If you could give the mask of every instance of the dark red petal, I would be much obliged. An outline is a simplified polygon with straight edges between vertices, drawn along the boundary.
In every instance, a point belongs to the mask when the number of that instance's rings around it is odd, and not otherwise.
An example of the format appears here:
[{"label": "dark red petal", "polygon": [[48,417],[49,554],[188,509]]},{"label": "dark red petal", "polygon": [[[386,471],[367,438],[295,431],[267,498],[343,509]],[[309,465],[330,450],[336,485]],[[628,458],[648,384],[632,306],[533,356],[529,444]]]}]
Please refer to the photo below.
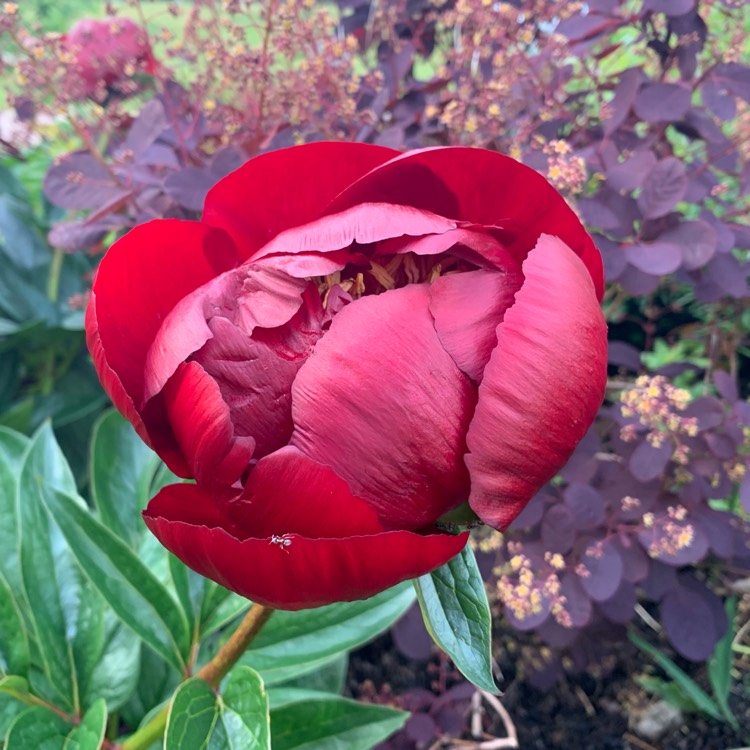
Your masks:
[{"label": "dark red petal", "polygon": [[497,327],[502,321],[506,310],[513,302],[515,294],[523,282],[522,274],[478,270],[469,272],[440,276],[430,286],[430,310],[435,320],[435,328],[443,346],[461,370],[477,382],[481,381],[483,371],[497,342]]},{"label": "dark red petal", "polygon": [[376,512],[366,501],[353,495],[347,484],[329,467],[317,463],[292,446],[287,446],[261,459],[253,469],[241,497],[227,505],[227,513],[242,528],[247,530],[253,537],[262,538],[292,533],[311,538],[340,538],[358,535],[371,535],[384,531]]},{"label": "dark red petal", "polygon": [[563,466],[593,421],[603,398],[606,381],[607,330],[589,274],[580,259],[557,238],[543,235],[524,263],[525,282],[498,328],[498,343],[484,371],[477,407],[466,440],[470,452],[465,459],[471,475],[470,506],[484,522],[498,529],[505,528],[537,490]]},{"label": "dark red petal", "polygon": [[312,252],[327,253],[347,248],[355,242],[361,246],[395,237],[407,236],[417,237],[427,234],[439,234],[456,229],[456,222],[428,211],[405,206],[382,203],[365,203],[354,206],[334,215],[330,215],[286,230],[277,235],[252,258],[254,262],[269,256],[285,256]]},{"label": "dark red petal", "polygon": [[251,265],[243,265],[213,279],[179,301],[156,332],[145,362],[144,401],[158,393],[180,364],[201,348],[214,335],[210,323],[214,319],[225,319],[242,330],[249,337],[257,326],[271,328],[280,326],[288,322],[301,306],[303,293],[308,286],[308,282],[293,278],[274,269],[261,268]]},{"label": "dark red petal", "polygon": [[123,402],[123,397],[113,379],[112,372],[139,413],[143,407],[144,369],[147,354],[162,322],[179,301],[194,290],[237,264],[236,251],[226,233],[194,222],[171,220],[158,220],[136,227],[113,245],[101,261],[93,286],[91,303],[92,311],[87,317],[87,338],[96,346],[101,345],[101,352],[95,361],[100,378],[115,396],[119,407]]},{"label": "dark red petal", "polygon": [[365,599],[402,581],[420,576],[443,564],[461,551],[468,538],[468,533],[456,536],[446,534],[420,535],[405,530],[337,539],[310,539],[294,534],[287,537],[288,545],[276,543],[270,538],[238,538],[236,527],[212,506],[209,496],[194,485],[168,485],[152,500],[144,514],[146,524],[164,546],[194,570],[243,596],[263,605],[288,610],[311,608],[339,601]]},{"label": "dark red petal", "polygon": [[207,195],[203,215],[203,223],[225,229],[235,242],[243,258],[247,259],[280,232],[318,218],[328,203],[351,183],[375,167],[400,153],[388,148],[360,143],[332,142],[320,142],[270,152],[257,156],[219,182]]},{"label": "dark red petal", "polygon": [[181,364],[162,392],[168,418],[176,441],[187,460],[193,477],[205,487],[228,486],[237,481],[247,467],[255,447],[255,442],[252,437],[235,435],[229,408],[223,399],[218,385],[197,362]]},{"label": "dark red petal", "polygon": [[460,147],[447,147],[416,150],[390,160],[374,169],[341,193],[326,209],[325,214],[334,214],[361,203],[380,202],[412,206],[433,212],[449,218],[485,225],[496,225],[512,231],[516,239],[507,246],[520,260],[530,251],[542,233],[558,236],[581,257],[592,278],[599,297],[603,294],[603,275],[600,254],[574,213],[555,189],[536,171],[510,158],[489,150]]},{"label": "dark red petal", "polygon": [[208,323],[213,336],[193,357],[217,383],[222,397],[229,408],[231,421],[236,435],[252,437],[256,443],[253,458],[257,459],[287,444],[292,435],[291,388],[296,375],[322,333],[323,311],[317,289],[311,287],[305,295],[303,306],[286,325],[272,329],[256,328],[252,337],[225,318],[215,317]]},{"label": "dark red petal", "polygon": [[378,511],[381,521],[389,528],[420,528],[465,500],[469,486],[462,458],[465,434],[473,409],[476,391],[443,348],[437,336],[429,309],[429,287],[421,283],[354,301],[340,311],[295,380],[292,392],[295,431],[291,442],[316,461],[329,466],[350,485],[353,493],[369,501]]}]

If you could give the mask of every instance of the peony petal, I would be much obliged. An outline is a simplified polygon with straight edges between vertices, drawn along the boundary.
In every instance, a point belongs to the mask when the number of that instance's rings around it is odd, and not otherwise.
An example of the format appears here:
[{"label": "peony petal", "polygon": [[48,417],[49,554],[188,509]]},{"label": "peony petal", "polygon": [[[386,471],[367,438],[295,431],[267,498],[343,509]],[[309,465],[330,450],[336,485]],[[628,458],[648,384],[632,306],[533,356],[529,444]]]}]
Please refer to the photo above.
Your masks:
[{"label": "peony petal", "polygon": [[[92,311],[87,317],[87,339],[92,349],[102,348],[95,361],[100,378],[118,406],[124,404],[123,391],[140,413],[143,405],[144,381],[144,362],[162,321],[182,298],[220,274],[237,265],[236,251],[227,235],[221,231],[193,222],[160,219],[134,228],[112,246],[101,262],[94,282],[90,304]],[[126,405],[124,413],[131,417]]]},{"label": "peony petal", "polygon": [[210,322],[216,319],[224,319],[239,327],[249,336],[257,326],[272,328],[286,324],[302,305],[302,296],[309,282],[293,278],[280,271],[247,264],[216,277],[179,301],[161,325],[148,352],[144,369],[144,402],[158,393],[180,365],[214,336]]},{"label": "peony petal", "polygon": [[421,535],[405,531],[388,532],[337,539],[311,539],[293,534],[286,538],[287,544],[280,544],[269,538],[238,537],[236,527],[213,507],[209,496],[196,485],[168,485],[152,500],[144,514],[146,524],[164,546],[194,570],[241,595],[266,606],[289,610],[311,608],[335,602],[365,599],[402,581],[423,575],[448,561],[462,550],[468,538],[468,533],[455,536],[444,534]]},{"label": "peony petal", "polygon": [[247,259],[279,233],[291,227],[296,227],[319,218],[327,204],[341,191],[368,171],[400,153],[384,147],[360,143],[320,142],[269,152],[255,157],[221,181],[209,191],[204,205],[203,222],[224,229],[234,240],[243,259]]},{"label": "peony petal", "polygon": [[364,203],[349,208],[339,213],[321,218],[311,222],[299,225],[278,234],[253,257],[253,262],[271,256],[282,256],[314,252],[327,253],[347,248],[354,243],[365,245],[391,238],[406,235],[416,237],[427,234],[438,234],[454,230],[457,226],[456,222],[433,213],[408,206],[393,205],[386,203]]},{"label": "peony petal", "polygon": [[329,466],[350,485],[353,493],[372,503],[388,528],[420,528],[467,499],[468,485],[463,461],[464,437],[474,407],[475,389],[444,350],[435,331],[429,309],[429,286],[417,284],[353,301],[336,315],[327,334],[319,341],[313,353],[300,370],[292,390],[292,410],[295,427],[292,443],[315,461]]},{"label": "peony petal", "polygon": [[506,310],[513,302],[515,294],[524,282],[521,274],[479,270],[439,277],[430,286],[430,310],[435,320],[435,328],[442,345],[460,369],[476,382],[481,382],[484,369],[497,342],[497,327],[502,321]]},{"label": "peony petal", "polygon": [[322,333],[323,311],[317,289],[310,287],[302,307],[286,325],[273,329],[256,329],[252,337],[225,318],[215,317],[208,323],[213,336],[193,358],[217,383],[224,402],[228,405],[235,434],[241,436],[251,436],[256,443],[253,458],[257,459],[287,444],[292,434],[291,388],[298,371],[311,352]]},{"label": "peony petal", "polygon": [[603,398],[606,381],[607,330],[589,274],[580,259],[557,238],[543,235],[522,266],[526,280],[497,330],[499,341],[484,371],[476,411],[467,435],[468,454],[465,459],[471,475],[470,506],[485,523],[504,530],[537,490],[563,466],[593,421]]},{"label": "peony petal", "polygon": [[255,447],[254,438],[246,436],[236,436],[229,408],[223,399],[219,387],[212,377],[196,362],[182,363],[163,389],[163,398],[166,412],[176,440],[191,469],[191,474],[201,486],[218,489],[229,487],[239,479],[249,464]]},{"label": "peony petal", "polygon": [[317,463],[292,446],[287,446],[261,459],[252,471],[242,496],[227,505],[226,511],[239,527],[249,531],[253,537],[262,538],[292,533],[311,538],[339,538],[380,533],[384,530],[375,511],[366,501],[353,495],[347,484],[329,467]]},{"label": "peony petal", "polygon": [[581,257],[592,278],[599,298],[603,293],[603,272],[599,252],[576,216],[559,193],[536,171],[506,156],[486,150],[461,147],[439,147],[412,151],[388,161],[372,170],[337,196],[325,210],[325,214],[335,214],[362,203],[379,202],[408,206],[430,211],[452,219],[502,227],[513,232],[516,239],[507,246],[519,259],[523,259],[543,233],[557,236]]},{"label": "peony petal", "polygon": [[498,343],[484,372],[477,407],[466,440],[470,452],[465,459],[471,475],[470,506],[485,523],[504,530],[537,490],[563,466],[591,424],[601,404],[606,383],[607,329],[589,276],[581,260],[556,237],[542,236],[524,263],[525,282],[498,328]]}]

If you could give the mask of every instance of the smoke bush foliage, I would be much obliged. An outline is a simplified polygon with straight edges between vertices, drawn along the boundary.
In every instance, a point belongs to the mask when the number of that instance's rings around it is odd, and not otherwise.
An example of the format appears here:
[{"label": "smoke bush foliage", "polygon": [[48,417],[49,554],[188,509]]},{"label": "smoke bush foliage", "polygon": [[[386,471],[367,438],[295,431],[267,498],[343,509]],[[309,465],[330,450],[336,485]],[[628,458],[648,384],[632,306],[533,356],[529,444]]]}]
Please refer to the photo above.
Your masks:
[{"label": "smoke bush foliage", "polygon": [[[46,174],[43,190],[50,202],[70,213],[50,230],[49,243],[68,252],[98,253],[117,234],[157,216],[195,217],[214,182],[257,152],[318,139],[355,139],[403,148],[450,144],[477,145],[509,153],[543,173],[575,206],[602,251],[609,284],[604,304],[611,330],[611,396],[594,428],[560,476],[532,502],[497,548],[496,592],[514,628],[535,631],[553,650],[542,664],[537,655],[528,664],[540,685],[552,678],[565,648],[579,666],[586,663],[591,629],[623,628],[640,600],[658,617],[675,649],[688,660],[705,661],[728,626],[721,600],[750,568],[750,472],[750,409],[736,385],[749,366],[746,355],[748,282],[750,151],[750,67],[746,66],[750,9],[742,0],[627,0],[476,2],[339,0],[339,11],[310,0],[226,1],[222,4],[200,1],[173,6],[164,20],[135,15],[145,35],[136,55],[110,55],[96,85],[90,85],[90,52],[85,34],[39,35],[23,27],[9,2],[0,18],[0,31],[11,36],[16,51],[5,72],[15,80],[18,117],[34,123],[45,112],[73,127],[79,148],[57,158]],[[127,24],[109,23],[114,51]]]}]

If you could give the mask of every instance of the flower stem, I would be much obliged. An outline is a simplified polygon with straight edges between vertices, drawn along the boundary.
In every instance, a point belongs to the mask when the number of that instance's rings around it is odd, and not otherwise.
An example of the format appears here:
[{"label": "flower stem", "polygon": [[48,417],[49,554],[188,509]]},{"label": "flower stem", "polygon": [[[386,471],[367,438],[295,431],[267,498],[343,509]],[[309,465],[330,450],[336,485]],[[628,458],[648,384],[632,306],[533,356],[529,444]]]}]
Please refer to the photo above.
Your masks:
[{"label": "flower stem", "polygon": [[[242,655],[274,611],[272,608],[254,604],[239,626],[211,660],[199,670],[195,676],[205,680],[212,688],[216,688],[222,679]],[[147,723],[116,747],[116,750],[144,750],[162,737],[166,728],[170,705],[167,705]]]}]

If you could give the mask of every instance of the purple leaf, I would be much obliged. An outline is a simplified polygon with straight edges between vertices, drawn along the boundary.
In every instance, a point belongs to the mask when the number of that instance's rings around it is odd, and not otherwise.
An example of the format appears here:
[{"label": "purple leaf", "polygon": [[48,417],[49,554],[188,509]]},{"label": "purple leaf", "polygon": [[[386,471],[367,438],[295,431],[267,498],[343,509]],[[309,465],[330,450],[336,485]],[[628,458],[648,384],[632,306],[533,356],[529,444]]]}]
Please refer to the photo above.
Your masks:
[{"label": "purple leaf", "polygon": [[533,497],[511,524],[509,529],[527,529],[536,526],[541,520],[546,506],[545,501],[545,496],[540,493]]},{"label": "purple leaf", "polygon": [[624,161],[611,166],[606,172],[608,185],[617,190],[633,190],[642,186],[646,173],[656,164],[657,160],[653,152],[648,149],[639,149]]},{"label": "purple leaf", "polygon": [[671,83],[655,83],[643,86],[635,97],[634,110],[638,117],[647,122],[671,122],[681,119],[686,113],[690,107],[691,101],[691,90],[683,85]]},{"label": "purple leaf", "polygon": [[566,505],[558,504],[551,506],[545,514],[541,527],[541,538],[546,549],[553,552],[567,553],[573,546],[576,534],[576,523],[573,513]]},{"label": "purple leaf", "polygon": [[629,266],[618,276],[618,283],[630,294],[638,296],[647,295],[656,290],[659,285],[660,281],[658,276],[646,273],[633,266]]},{"label": "purple leaf", "polygon": [[610,117],[603,120],[603,128],[605,136],[611,136],[626,119],[635,100],[643,75],[641,68],[635,67],[625,71],[620,75],[620,79],[614,90],[614,96],[609,105]]},{"label": "purple leaf", "polygon": [[404,731],[408,737],[420,747],[427,747],[434,739],[438,732],[438,728],[434,719],[426,713],[413,713],[404,726]]},{"label": "purple leaf", "polygon": [[618,588],[623,577],[623,562],[619,552],[609,539],[599,543],[591,543],[581,557],[581,564],[588,571],[588,575],[580,576],[581,585],[591,598],[596,601],[603,601],[611,597]]},{"label": "purple leaf", "polygon": [[76,251],[90,248],[103,239],[108,232],[121,228],[126,225],[127,219],[123,216],[107,216],[95,222],[80,221],[60,222],[54,224],[48,235],[48,239],[51,245],[68,251]]},{"label": "purple leaf", "polygon": [[540,626],[535,630],[540,638],[550,647],[556,649],[564,649],[571,645],[580,634],[580,629],[573,627],[566,627],[560,624],[551,616]]},{"label": "purple leaf", "polygon": [[633,477],[642,482],[647,482],[659,477],[664,473],[672,455],[673,449],[671,443],[667,441],[657,447],[652,445],[644,439],[635,449],[628,463],[628,467]]},{"label": "purple leaf", "polygon": [[407,658],[417,661],[427,661],[432,654],[432,640],[425,627],[419,606],[415,604],[396,622],[391,631],[395,646]]},{"label": "purple leaf", "polygon": [[673,273],[681,266],[683,259],[680,247],[674,243],[660,241],[637,244],[625,247],[625,254],[628,261],[641,271],[657,276]]},{"label": "purple leaf", "polygon": [[728,91],[736,96],[741,98],[746,102],[750,103],[750,66],[734,62],[729,63],[720,63],[714,68],[713,73],[714,79],[719,81]]},{"label": "purple leaf", "polygon": [[571,483],[563,493],[565,503],[572,513],[575,525],[579,529],[590,529],[598,526],[603,522],[605,515],[605,506],[601,495],[593,488],[587,485],[579,483]]},{"label": "purple leaf", "polygon": [[681,15],[687,13],[694,8],[695,0],[644,0],[643,9],[666,14],[672,16]]},{"label": "purple leaf", "polygon": [[593,234],[594,240],[601,253],[605,277],[607,281],[614,281],[618,279],[620,275],[627,267],[628,263],[624,252],[618,244],[601,235]]},{"label": "purple leaf", "polygon": [[210,188],[218,181],[216,177],[209,169],[194,167],[187,167],[179,171],[171,173],[164,181],[164,191],[182,207],[192,211],[198,211],[202,210],[205,197]]},{"label": "purple leaf", "polygon": [[[706,556],[709,548],[707,536],[701,527],[688,521],[672,521],[672,527],[668,526],[665,521],[665,514],[658,517],[652,528],[644,529],[638,533],[638,539],[650,556],[662,562],[678,567],[698,562]],[[683,546],[677,546],[675,537],[682,529],[689,534],[689,541]]]},{"label": "purple leaf", "polygon": [[593,608],[592,609],[591,597],[585,588],[579,576],[573,573],[566,573],[561,580],[560,594],[565,597],[565,601],[564,608],[570,617],[572,626],[578,628],[588,625],[591,620]]},{"label": "purple leaf", "polygon": [[641,192],[638,198],[638,205],[646,219],[658,218],[667,215],[683,198],[687,188],[687,177],[684,163],[676,157],[666,157],[655,164],[646,176]]},{"label": "purple leaf", "polygon": [[716,231],[711,225],[704,221],[686,221],[682,222],[672,229],[666,231],[660,236],[659,241],[670,243],[679,248],[684,262],[684,266],[689,270],[694,270],[705,265],[717,253],[718,236]]},{"label": "purple leaf", "polygon": [[627,624],[632,618],[637,601],[637,597],[635,587],[633,583],[623,580],[615,593],[608,599],[597,603],[597,607],[609,621],[618,624]]},{"label": "purple leaf", "polygon": [[671,643],[677,652],[686,658],[698,662],[706,661],[711,655],[722,634],[718,632],[711,605],[707,600],[708,596],[715,596],[705,588],[705,595],[684,586],[678,585],[668,592],[660,604],[660,620]]},{"label": "purple leaf", "polygon": [[750,515],[750,471],[746,471],[739,488],[739,497],[743,510]]},{"label": "purple leaf", "polygon": [[700,85],[701,98],[703,105],[709,109],[715,116],[724,121],[732,120],[736,115],[736,100],[728,91],[721,80],[710,76]]},{"label": "purple leaf", "polygon": [[612,542],[618,551],[623,561],[623,579],[632,583],[639,583],[646,578],[649,572],[649,559],[636,539],[629,535],[627,536],[622,535],[613,538]]},{"label": "purple leaf", "polygon": [[723,423],[725,416],[724,406],[717,398],[710,396],[702,396],[695,399],[689,403],[683,412],[683,416],[688,417],[695,417],[697,420],[698,428],[700,432],[717,427]]},{"label": "purple leaf", "polygon": [[625,342],[617,341],[610,341],[608,347],[608,360],[609,364],[625,368],[636,371],[640,370],[641,365],[640,350],[634,346]]},{"label": "purple leaf", "polygon": [[578,200],[577,207],[584,221],[585,225],[605,230],[610,230],[619,227],[621,222],[620,217],[610,208],[595,198],[587,198],[585,197]]},{"label": "purple leaf", "polygon": [[109,202],[125,197],[129,191],[118,185],[104,167],[90,154],[82,152],[76,152],[62,157],[52,165],[45,176],[44,185],[44,193],[53,204],[69,210],[82,210],[95,209]]},{"label": "purple leaf", "polygon": [[667,565],[656,560],[652,560],[650,564],[648,577],[641,583],[645,596],[652,601],[658,602],[676,585],[677,577],[676,571],[674,567]]},{"label": "purple leaf", "polygon": [[143,153],[154,143],[169,125],[163,104],[157,99],[152,99],[145,104],[133,123],[123,145],[123,149],[132,152],[136,158]]},{"label": "purple leaf", "polygon": [[706,273],[709,280],[713,282],[721,289],[723,293],[738,298],[743,298],[750,292],[747,281],[748,269],[742,266],[740,262],[734,255],[725,253],[717,255],[712,259],[706,267]]}]

